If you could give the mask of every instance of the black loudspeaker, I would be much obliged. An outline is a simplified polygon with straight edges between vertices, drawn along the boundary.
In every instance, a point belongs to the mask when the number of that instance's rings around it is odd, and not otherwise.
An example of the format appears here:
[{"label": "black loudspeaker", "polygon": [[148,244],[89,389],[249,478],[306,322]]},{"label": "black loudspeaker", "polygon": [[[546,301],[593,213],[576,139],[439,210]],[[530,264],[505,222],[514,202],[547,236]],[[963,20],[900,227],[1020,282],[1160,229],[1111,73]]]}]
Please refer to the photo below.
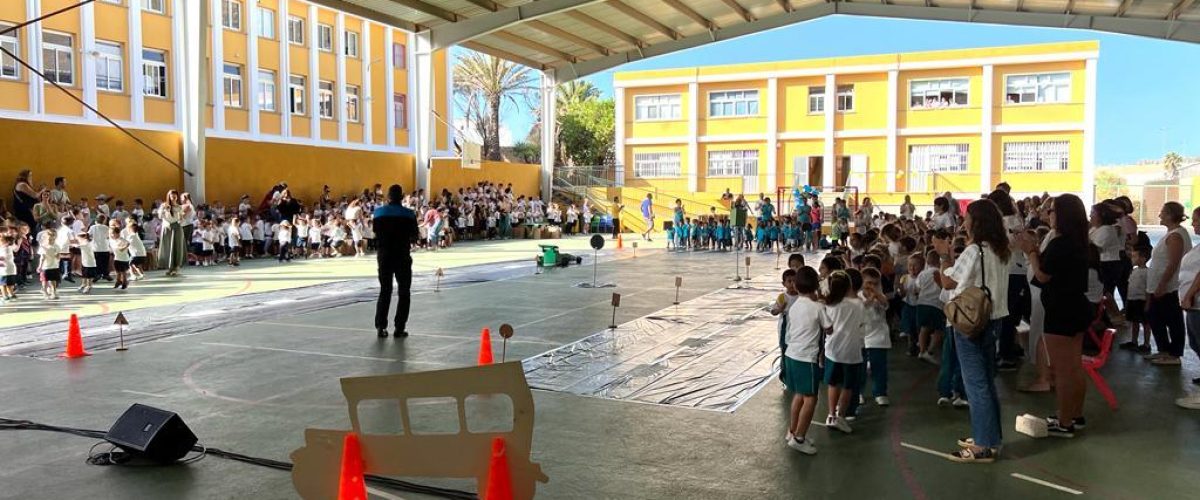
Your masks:
[{"label": "black loudspeaker", "polygon": [[134,403],[114,424],[106,434],[105,440],[114,444],[135,456],[144,457],[157,462],[168,463],[176,461],[186,456],[197,442],[197,438],[178,415],[172,412]]}]

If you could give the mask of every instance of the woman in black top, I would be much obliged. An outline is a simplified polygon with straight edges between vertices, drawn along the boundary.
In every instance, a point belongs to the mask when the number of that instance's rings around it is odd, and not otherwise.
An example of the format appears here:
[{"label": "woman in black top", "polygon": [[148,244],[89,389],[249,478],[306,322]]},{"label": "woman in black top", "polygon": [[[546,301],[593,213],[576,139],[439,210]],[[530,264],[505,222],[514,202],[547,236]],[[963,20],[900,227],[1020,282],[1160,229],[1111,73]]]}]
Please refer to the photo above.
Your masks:
[{"label": "woman in black top", "polygon": [[30,170],[20,171],[14,184],[13,193],[13,214],[19,220],[27,224],[31,228],[31,233],[35,234],[38,230],[38,226],[33,214],[33,206],[38,203],[39,193],[32,186],[32,175]]},{"label": "woman in black top", "polygon": [[1039,251],[1038,240],[1023,235],[1018,243],[1027,255],[1034,277],[1032,284],[1041,289],[1041,300],[1045,310],[1044,336],[1056,385],[1057,415],[1048,418],[1050,435],[1061,437],[1073,437],[1077,426],[1083,426],[1082,410],[1086,391],[1086,382],[1081,363],[1083,332],[1089,326],[1094,312],[1086,296],[1088,284],[1089,248],[1087,211],[1079,197],[1069,194],[1056,197],[1048,220],[1053,231],[1044,251]]}]

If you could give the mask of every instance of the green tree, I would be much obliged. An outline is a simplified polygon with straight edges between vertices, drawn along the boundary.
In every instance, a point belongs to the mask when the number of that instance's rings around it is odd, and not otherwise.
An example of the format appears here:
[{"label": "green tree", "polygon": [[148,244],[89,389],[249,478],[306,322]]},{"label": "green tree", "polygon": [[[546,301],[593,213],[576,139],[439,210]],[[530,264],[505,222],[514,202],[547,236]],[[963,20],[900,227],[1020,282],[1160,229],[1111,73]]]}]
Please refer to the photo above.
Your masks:
[{"label": "green tree", "polygon": [[1179,171],[1182,166],[1184,160],[1182,156],[1175,152],[1168,152],[1163,159],[1164,174],[1166,179],[1174,181],[1179,179],[1180,172]]},{"label": "green tree", "polygon": [[1124,178],[1111,171],[1105,170],[1101,170],[1096,173],[1095,184],[1095,196],[1097,200],[1111,199],[1124,194],[1127,184]]},{"label": "green tree", "polygon": [[537,143],[524,141],[513,144],[512,150],[514,155],[521,161],[525,163],[538,163],[540,160],[540,147]]},{"label": "green tree", "polygon": [[558,142],[563,153],[563,160],[575,165],[600,165],[606,163],[613,153],[615,128],[615,108],[613,100],[609,99],[602,100],[592,99],[575,104],[564,110],[559,119]]},{"label": "green tree", "polygon": [[556,101],[559,117],[563,114],[565,110],[573,106],[589,101],[595,100],[600,98],[601,94],[600,90],[590,82],[583,80],[574,80],[569,82],[558,85],[556,95]]},{"label": "green tree", "polygon": [[499,124],[501,108],[506,104],[517,107],[531,107],[532,99],[538,91],[537,79],[531,69],[496,57],[476,52],[467,52],[459,56],[454,69],[454,87],[457,104],[470,125],[475,128],[482,140],[482,155],[486,160],[502,160],[499,135],[500,128]]}]

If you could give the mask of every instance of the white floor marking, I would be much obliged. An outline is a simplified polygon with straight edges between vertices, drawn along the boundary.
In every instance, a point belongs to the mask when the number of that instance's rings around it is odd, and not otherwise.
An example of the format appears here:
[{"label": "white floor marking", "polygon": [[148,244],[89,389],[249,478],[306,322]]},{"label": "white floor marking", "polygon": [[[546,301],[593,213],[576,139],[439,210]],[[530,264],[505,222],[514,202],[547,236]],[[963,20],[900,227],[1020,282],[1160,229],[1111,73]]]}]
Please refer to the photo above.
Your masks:
[{"label": "white floor marking", "polygon": [[309,351],[297,350],[236,344],[209,342],[205,342],[201,345],[217,346],[270,351],[283,352],[306,355],[313,355],[344,358],[390,362],[422,363],[414,361],[406,361],[397,359],[374,357],[341,354]]},{"label": "white floor marking", "polygon": [[[298,324],[264,321],[258,321],[254,324],[273,326],[330,330],[351,331],[376,333],[376,329],[330,326]],[[478,334],[474,332],[467,336],[415,333],[410,333],[410,337],[422,337],[461,340],[475,339]],[[533,337],[525,338],[514,337],[508,341],[511,343],[537,343],[549,345],[562,345],[562,343]],[[183,335],[173,337],[182,337]]]},{"label": "white floor marking", "polygon": [[203,310],[185,314],[180,315],[183,317],[199,317],[220,314],[226,311],[219,309],[206,309],[208,310]]},{"label": "white floor marking", "polygon": [[280,299],[262,302],[263,305],[279,305],[284,304],[291,303],[296,301],[296,299],[292,299],[288,298],[289,299]]},{"label": "white floor marking", "polygon": [[370,497],[378,497],[382,498],[386,500],[404,500],[404,498],[399,496],[394,495],[378,489],[367,487],[366,489]]},{"label": "white floor marking", "polygon": [[948,459],[949,453],[931,449],[908,443],[902,442],[899,444],[903,447],[922,452],[939,457],[939,458]]},{"label": "white floor marking", "polygon": [[143,392],[130,390],[121,390],[121,392],[136,395],[149,397],[164,398],[169,397],[165,395]]},{"label": "white floor marking", "polygon": [[1051,488],[1075,495],[1082,495],[1084,492],[1032,477],[1018,473],[1010,473],[1011,477],[1027,481],[1032,483]]},{"label": "white floor marking", "polygon": [[[549,316],[515,326],[514,328],[519,329],[543,322],[549,320],[576,313],[589,308],[612,303],[610,298],[571,309]],[[630,297],[651,291],[651,289],[643,289],[639,291],[622,295],[624,299]]]}]

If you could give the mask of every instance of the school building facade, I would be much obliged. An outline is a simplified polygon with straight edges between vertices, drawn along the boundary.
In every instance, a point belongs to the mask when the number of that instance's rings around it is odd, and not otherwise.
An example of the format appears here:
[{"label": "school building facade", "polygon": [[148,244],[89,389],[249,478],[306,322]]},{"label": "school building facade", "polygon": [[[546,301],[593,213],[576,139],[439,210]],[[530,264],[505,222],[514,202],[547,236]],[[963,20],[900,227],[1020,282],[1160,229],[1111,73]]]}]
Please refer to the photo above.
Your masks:
[{"label": "school building facade", "polygon": [[[314,200],[327,183],[335,193],[348,193],[379,183],[397,182],[412,191],[419,179],[415,166],[421,138],[416,95],[421,88],[416,73],[427,66],[432,73],[430,135],[428,179],[470,179],[473,173],[449,172],[459,166],[454,150],[450,59],[446,50],[434,51],[420,62],[415,34],[376,21],[302,0],[208,0],[206,13],[195,0],[100,0],[0,36],[1,45],[177,163],[185,166],[189,121],[188,99],[203,119],[203,164],[197,178],[158,157],[7,55],[0,56],[0,177],[12,180],[21,169],[33,169],[35,187],[63,175],[75,197],[104,193],[113,197],[157,199],[168,189],[200,190],[200,197],[230,203],[246,192],[256,199],[276,182],[287,181],[300,199]],[[75,0],[15,0],[0,2],[0,30],[79,3]],[[203,44],[202,60],[211,78],[195,83],[185,52],[189,45]],[[479,179],[501,181],[508,172],[493,168],[491,177],[478,170]],[[530,169],[517,169],[526,178]]]},{"label": "school building facade", "polygon": [[1015,194],[1072,192],[1091,199],[1094,170],[1096,72],[1099,42],[1073,42],[629,72],[615,73],[617,184],[642,190],[714,201],[724,192],[773,195],[807,185],[824,187],[828,191],[850,186],[882,205],[898,205],[908,193],[918,205],[930,205],[935,193],[952,192],[960,199],[970,199],[992,190],[1001,180],[1011,183]]}]

